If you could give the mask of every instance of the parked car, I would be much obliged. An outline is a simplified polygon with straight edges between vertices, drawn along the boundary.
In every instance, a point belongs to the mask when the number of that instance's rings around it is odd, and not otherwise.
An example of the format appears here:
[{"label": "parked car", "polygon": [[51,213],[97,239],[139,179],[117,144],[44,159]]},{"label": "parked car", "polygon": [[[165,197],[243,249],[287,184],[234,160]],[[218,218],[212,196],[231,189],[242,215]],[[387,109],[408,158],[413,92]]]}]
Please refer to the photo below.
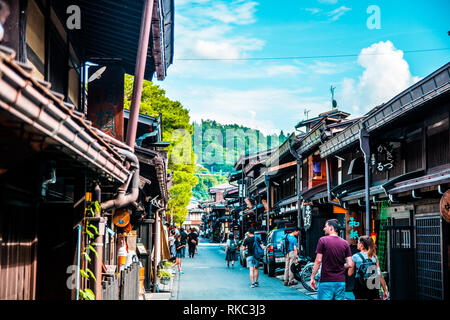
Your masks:
[{"label": "parked car", "polygon": [[267,241],[266,245],[264,249],[263,264],[263,272],[270,277],[275,277],[275,270],[278,268],[284,268],[285,264],[285,259],[284,255],[281,250],[281,245],[280,243],[284,235],[293,231],[294,230],[293,226],[288,228],[281,228],[270,231],[267,237]]},{"label": "parked car", "polygon": [[[246,260],[248,250],[247,249],[243,250],[241,250],[243,242],[248,235],[248,231],[245,235],[244,240],[242,240],[239,242],[240,254],[240,262],[243,267],[247,267]],[[259,239],[262,244],[264,245],[266,240],[266,231],[261,230],[259,231],[255,231],[255,237]]]}]

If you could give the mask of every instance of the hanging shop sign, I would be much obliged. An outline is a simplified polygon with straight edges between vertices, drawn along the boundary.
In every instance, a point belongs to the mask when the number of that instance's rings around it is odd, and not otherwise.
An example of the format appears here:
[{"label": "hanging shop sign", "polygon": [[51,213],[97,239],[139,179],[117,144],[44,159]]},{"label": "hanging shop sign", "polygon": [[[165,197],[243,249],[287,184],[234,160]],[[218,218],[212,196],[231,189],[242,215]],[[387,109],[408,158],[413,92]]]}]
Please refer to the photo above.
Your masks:
[{"label": "hanging shop sign", "polygon": [[253,206],[251,202],[248,198],[245,198],[244,200],[248,208],[251,209],[253,208]]},{"label": "hanging shop sign", "polygon": [[354,217],[350,217],[349,220],[348,224],[350,228],[350,233],[349,238],[352,239],[357,239],[359,238],[358,231],[356,230],[353,229],[361,224],[355,220]]},{"label": "hanging shop sign", "polygon": [[391,170],[394,166],[394,161],[393,146],[390,144],[381,144],[376,148],[377,152],[376,154],[372,154],[371,159],[371,163],[373,170],[377,173],[382,173]]},{"label": "hanging shop sign", "polygon": [[356,245],[360,236],[364,234],[363,222],[361,220],[360,214],[357,213],[349,210],[347,214],[346,213],[345,224],[345,238],[350,245]]},{"label": "hanging shop sign", "polygon": [[264,212],[267,212],[268,208],[267,205],[267,201],[263,199],[264,200],[261,200],[262,203],[264,207]]},{"label": "hanging shop sign", "polygon": [[121,210],[117,210],[113,216],[113,223],[118,227],[125,227],[129,224],[130,220],[130,216],[127,210],[123,209],[119,209]]},{"label": "hanging shop sign", "polygon": [[303,219],[304,225],[305,230],[307,230],[311,227],[312,217],[312,206],[309,204],[305,204],[307,205],[304,205],[303,215]]},{"label": "hanging shop sign", "polygon": [[446,222],[450,223],[450,190],[447,190],[442,197],[440,203],[440,212],[443,218]]}]

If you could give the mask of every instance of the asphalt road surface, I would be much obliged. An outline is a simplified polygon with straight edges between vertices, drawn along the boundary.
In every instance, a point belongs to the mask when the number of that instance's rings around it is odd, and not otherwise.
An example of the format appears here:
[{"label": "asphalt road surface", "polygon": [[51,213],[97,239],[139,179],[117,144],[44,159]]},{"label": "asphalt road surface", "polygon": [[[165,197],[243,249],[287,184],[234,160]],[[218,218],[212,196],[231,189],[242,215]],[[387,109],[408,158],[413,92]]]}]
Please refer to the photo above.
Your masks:
[{"label": "asphalt road surface", "polygon": [[198,254],[192,259],[188,257],[182,259],[182,270],[185,274],[176,274],[174,286],[174,299],[181,300],[311,300],[312,298],[298,291],[291,287],[284,286],[282,281],[276,278],[271,278],[264,274],[261,266],[259,274],[259,287],[254,288],[250,288],[249,269],[242,267],[238,261],[235,262],[234,268],[227,268],[225,258],[225,254],[221,245],[210,243],[205,241],[201,241],[198,247]]}]

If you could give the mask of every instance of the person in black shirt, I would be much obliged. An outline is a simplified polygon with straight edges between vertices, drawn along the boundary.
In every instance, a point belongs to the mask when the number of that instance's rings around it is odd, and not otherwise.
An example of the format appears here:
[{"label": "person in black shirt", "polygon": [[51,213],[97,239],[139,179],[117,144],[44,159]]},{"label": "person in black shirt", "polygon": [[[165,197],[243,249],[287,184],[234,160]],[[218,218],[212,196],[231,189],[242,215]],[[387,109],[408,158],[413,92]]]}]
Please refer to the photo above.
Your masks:
[{"label": "person in black shirt", "polygon": [[187,234],[184,229],[185,228],[180,228],[181,244],[185,246],[182,247],[181,253],[181,257],[184,258],[185,258],[185,252],[187,241]]},{"label": "person in black shirt", "polygon": [[188,246],[189,250],[189,256],[190,258],[194,258],[195,252],[196,247],[198,243],[198,235],[195,233],[193,227],[192,229],[191,227],[190,232],[187,237]]},{"label": "person in black shirt", "polygon": [[178,234],[175,236],[175,240],[174,244],[176,249],[176,256],[175,265],[179,266],[178,267],[178,270],[180,274],[184,274],[184,273],[181,269],[181,250],[186,246],[181,243],[181,236],[182,235]]},{"label": "person in black shirt", "polygon": [[242,246],[242,250],[248,249],[247,250],[247,265],[249,268],[251,284],[251,286],[249,287],[253,288],[259,286],[258,280],[259,274],[258,265],[259,267],[259,261],[254,256],[254,243],[255,239],[254,234],[254,228],[250,227],[248,230],[248,236],[244,241]]}]

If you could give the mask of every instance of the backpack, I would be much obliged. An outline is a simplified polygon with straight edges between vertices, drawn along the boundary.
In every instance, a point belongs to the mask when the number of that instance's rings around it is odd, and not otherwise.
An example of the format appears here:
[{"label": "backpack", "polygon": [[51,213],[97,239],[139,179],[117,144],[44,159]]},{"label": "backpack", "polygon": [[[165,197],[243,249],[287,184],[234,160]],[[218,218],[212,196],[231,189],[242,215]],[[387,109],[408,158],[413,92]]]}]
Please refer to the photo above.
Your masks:
[{"label": "backpack", "polygon": [[264,254],[264,250],[260,247],[259,241],[256,237],[254,240],[253,248],[254,252],[254,258],[258,259],[258,260],[262,259]]},{"label": "backpack", "polygon": [[235,252],[237,248],[237,245],[235,240],[231,241],[230,240],[230,244],[229,248],[230,252]]},{"label": "backpack", "polygon": [[281,241],[281,250],[284,255],[288,254],[289,252],[289,245],[288,234],[285,234]]},{"label": "backpack", "polygon": [[370,277],[374,275],[374,274],[373,270],[377,271],[377,266],[376,262],[372,261],[372,259],[367,258],[367,259],[360,253],[358,253],[363,262],[361,264],[358,268],[357,273],[359,276],[358,281],[359,279],[360,284],[364,285],[365,286],[367,285],[367,281]]}]

